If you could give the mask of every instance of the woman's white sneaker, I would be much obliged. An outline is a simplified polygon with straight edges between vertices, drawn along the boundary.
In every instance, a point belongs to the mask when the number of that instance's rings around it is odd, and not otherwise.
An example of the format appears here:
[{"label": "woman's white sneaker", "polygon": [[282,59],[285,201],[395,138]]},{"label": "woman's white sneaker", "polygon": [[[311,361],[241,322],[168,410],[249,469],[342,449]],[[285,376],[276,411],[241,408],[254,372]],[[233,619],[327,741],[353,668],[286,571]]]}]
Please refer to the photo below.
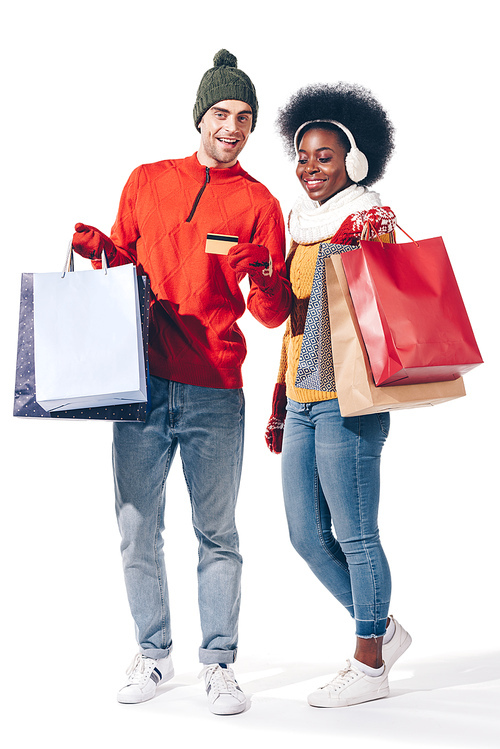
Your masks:
[{"label": "woman's white sneaker", "polygon": [[228,666],[223,667],[218,664],[210,664],[205,667],[200,674],[200,678],[204,677],[209,706],[210,711],[215,714],[222,715],[236,714],[244,711],[246,706],[246,697],[236,681],[232,669]]},{"label": "woman's white sneaker", "polygon": [[174,675],[174,670],[172,660],[170,655],[161,659],[156,659],[150,658],[143,654],[139,653],[135,657],[127,670],[128,682],[123,688],[119,690],[117,698],[120,703],[134,704],[143,702],[151,699],[155,696],[158,685],[171,679]]},{"label": "woman's white sneaker", "polygon": [[408,649],[412,642],[412,638],[409,634],[399,623],[393,616],[388,617],[391,619],[395,627],[394,633],[389,642],[383,643],[382,650],[382,657],[385,664],[387,673],[388,673],[398,658]]},{"label": "woman's white sneaker", "polygon": [[318,707],[341,707],[358,704],[386,697],[389,693],[388,672],[386,668],[381,676],[373,677],[369,676],[358,669],[348,660],[346,668],[338,672],[330,682],[309,695],[308,701],[311,706]]}]

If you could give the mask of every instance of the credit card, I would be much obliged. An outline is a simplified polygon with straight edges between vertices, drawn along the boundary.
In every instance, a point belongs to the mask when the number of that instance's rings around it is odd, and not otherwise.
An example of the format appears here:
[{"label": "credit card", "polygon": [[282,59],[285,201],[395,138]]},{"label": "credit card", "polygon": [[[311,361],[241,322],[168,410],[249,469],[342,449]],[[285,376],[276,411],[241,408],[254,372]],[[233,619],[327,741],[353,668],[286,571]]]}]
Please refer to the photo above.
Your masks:
[{"label": "credit card", "polygon": [[238,236],[216,234],[207,234],[205,253],[228,255],[229,249],[238,243]]}]

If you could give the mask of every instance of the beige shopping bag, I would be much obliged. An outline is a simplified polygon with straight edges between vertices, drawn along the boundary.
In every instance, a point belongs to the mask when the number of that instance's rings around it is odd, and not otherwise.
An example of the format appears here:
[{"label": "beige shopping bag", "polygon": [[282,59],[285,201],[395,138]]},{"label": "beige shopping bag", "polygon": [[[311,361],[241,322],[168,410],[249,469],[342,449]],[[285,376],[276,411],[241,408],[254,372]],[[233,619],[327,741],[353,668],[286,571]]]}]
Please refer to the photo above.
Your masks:
[{"label": "beige shopping bag", "polygon": [[464,396],[465,390],[462,378],[443,382],[376,387],[370,368],[368,358],[354,309],[340,255],[336,254],[325,260],[327,289],[335,379],[339,405],[342,416],[354,416],[400,409],[434,405]]}]

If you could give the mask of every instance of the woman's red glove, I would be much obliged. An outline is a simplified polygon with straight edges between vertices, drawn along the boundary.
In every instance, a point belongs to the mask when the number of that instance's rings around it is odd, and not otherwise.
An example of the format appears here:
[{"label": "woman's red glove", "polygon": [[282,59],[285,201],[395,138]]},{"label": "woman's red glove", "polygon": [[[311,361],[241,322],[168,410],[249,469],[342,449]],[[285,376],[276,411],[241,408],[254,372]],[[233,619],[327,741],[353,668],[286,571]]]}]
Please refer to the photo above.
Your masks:
[{"label": "woman's red glove", "polygon": [[274,453],[279,454],[282,450],[283,434],[286,415],[286,387],[284,383],[277,383],[274,389],[272,407],[272,413],[267,426],[265,437],[268,448]]},{"label": "woman's red glove", "polygon": [[92,260],[100,260],[103,248],[109,262],[115,254],[115,248],[111,239],[94,227],[80,223],[75,224],[75,232],[73,236],[72,245],[74,250],[83,257]]}]

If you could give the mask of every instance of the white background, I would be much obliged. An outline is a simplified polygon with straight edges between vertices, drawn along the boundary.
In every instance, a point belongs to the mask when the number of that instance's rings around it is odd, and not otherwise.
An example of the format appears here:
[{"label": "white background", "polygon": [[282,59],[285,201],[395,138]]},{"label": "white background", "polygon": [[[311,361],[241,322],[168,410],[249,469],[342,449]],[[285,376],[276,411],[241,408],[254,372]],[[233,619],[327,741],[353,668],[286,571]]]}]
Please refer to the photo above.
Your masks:
[{"label": "white background", "polygon": [[[205,2],[26,0],[2,13],[2,293],[2,623],[2,731],[13,730],[8,746],[27,747],[49,740],[53,747],[176,745],[198,741],[209,748],[226,742],[243,747],[280,741],[293,748],[333,741],[352,746],[498,746],[499,726],[493,710],[499,699],[498,604],[498,441],[495,427],[498,397],[498,200],[497,25],[492,2],[312,2]],[[119,706],[114,695],[136,646],[125,596],[114,516],[109,424],[17,419],[11,417],[21,273],[59,270],[76,221],[88,222],[109,233],[127,175],[140,163],[192,154],[199,144],[191,113],[199,80],[221,46],[233,52],[256,86],[260,104],[258,126],[241,157],[243,166],[279,198],[286,216],[299,186],[274,129],[276,111],[299,86],[341,80],[367,85],[386,106],[397,128],[397,150],[378,189],[404,229],[417,238],[444,236],[485,363],[466,377],[467,398],[437,407],[395,414],[384,458],[381,533],[393,572],[393,612],[412,633],[414,644],[392,673],[392,698],[343,710],[313,710],[304,699],[353,653],[352,621],[319,584],[289,545],[280,488],[280,458],[269,453],[262,438],[269,413],[283,329],[267,331],[246,314],[241,322],[250,348],[244,370],[247,411],[246,453],[238,516],[244,564],[238,679],[251,698],[251,707],[244,715],[223,719],[209,714],[197,675],[200,634],[196,598],[196,544],[190,523],[189,505],[178,458],[168,481],[166,542],[173,621],[175,678],[153,701],[139,706]]]}]

